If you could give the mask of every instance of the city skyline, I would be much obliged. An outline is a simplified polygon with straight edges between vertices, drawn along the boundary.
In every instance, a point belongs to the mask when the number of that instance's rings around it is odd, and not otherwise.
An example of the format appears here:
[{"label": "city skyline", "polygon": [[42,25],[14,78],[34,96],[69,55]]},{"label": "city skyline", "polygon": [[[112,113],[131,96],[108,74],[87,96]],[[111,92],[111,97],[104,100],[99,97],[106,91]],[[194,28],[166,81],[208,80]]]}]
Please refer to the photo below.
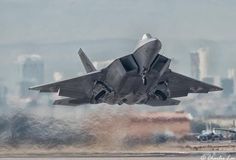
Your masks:
[{"label": "city skyline", "polygon": [[122,56],[131,52],[137,43],[136,39],[147,32],[160,39],[163,45],[161,52],[169,57],[173,57],[178,62],[175,69],[184,74],[190,75],[190,69],[184,66],[190,65],[189,56],[189,52],[202,48],[208,48],[212,58],[209,63],[209,73],[213,75],[228,76],[225,72],[228,68],[236,68],[235,60],[231,58],[236,52],[236,44],[235,34],[236,22],[234,21],[236,6],[234,0],[225,1],[211,0],[202,0],[198,1],[190,0],[167,0],[163,1],[159,0],[138,1],[134,2],[130,0],[126,1],[112,1],[108,0],[94,1],[90,0],[86,1],[74,0],[65,1],[61,0],[34,1],[26,0],[19,1],[13,0],[0,0],[0,7],[1,11],[0,18],[0,51],[1,55],[0,64],[0,68],[8,68],[0,71],[0,77],[7,86],[18,86],[14,79],[19,79],[19,73],[17,59],[18,56],[31,54],[39,54],[45,61],[46,73],[45,77],[50,77],[47,81],[53,80],[52,76],[54,72],[62,72],[66,77],[70,77],[79,73],[83,73],[82,67],[79,60],[75,58],[79,48],[84,49],[91,59],[95,61],[111,60]]},{"label": "city skyline", "polygon": [[[0,51],[1,55],[0,64],[0,68],[5,68],[0,71],[1,83],[7,87],[9,91],[8,94],[17,94],[19,89],[19,84],[22,80],[20,68],[22,64],[21,59],[28,55],[38,55],[43,59],[45,68],[44,79],[45,83],[60,79],[75,77],[85,73],[77,54],[79,48],[82,48],[85,52],[97,66],[102,66],[114,59],[123,56],[132,52],[137,43],[137,39],[144,33],[149,32],[154,36],[160,39],[162,43],[161,54],[173,58],[170,68],[190,77],[191,69],[190,53],[196,51],[200,48],[207,49],[208,61],[207,71],[204,76],[209,82],[216,77],[223,77],[227,78],[227,70],[236,68],[235,59],[232,58],[236,52],[234,29],[236,25],[232,19],[235,15],[235,1],[224,2],[212,0],[191,1],[183,0],[183,4],[178,1],[151,1],[143,2],[138,0],[135,4],[131,1],[110,2],[103,0],[91,6],[92,1],[76,1],[70,0],[66,2],[50,0],[45,3],[26,0],[19,2],[14,0],[8,1],[0,1],[1,13],[0,18],[1,22],[0,29]],[[218,22],[219,17],[222,21]],[[89,12],[85,9],[89,8]]]}]

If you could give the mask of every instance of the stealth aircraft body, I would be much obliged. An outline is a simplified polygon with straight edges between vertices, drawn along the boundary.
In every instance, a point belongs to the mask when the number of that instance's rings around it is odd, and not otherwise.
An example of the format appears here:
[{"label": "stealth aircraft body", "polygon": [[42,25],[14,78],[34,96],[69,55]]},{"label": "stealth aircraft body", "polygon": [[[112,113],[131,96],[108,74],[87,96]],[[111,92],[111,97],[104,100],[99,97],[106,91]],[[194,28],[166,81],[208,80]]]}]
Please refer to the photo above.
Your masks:
[{"label": "stealth aircraft body", "polygon": [[36,86],[29,88],[32,90],[38,90],[41,92],[58,92],[58,96],[68,97],[54,101],[54,105],[63,105],[74,106],[86,104],[96,104],[100,103],[115,104],[120,104],[118,105],[126,104],[130,105],[137,104],[145,104],[151,106],[158,106],[177,105],[180,101],[174,98],[187,96],[190,93],[205,93],[222,90],[221,88],[216,86],[199,81],[180,74],[173,71],[169,68],[171,60],[168,58],[160,54],[161,44],[160,40],[154,38],[149,34],[144,34],[134,51],[130,54],[115,60],[109,65],[101,70],[97,70],[81,49],[79,50],[79,54],[87,74],[78,77],[44,85]]}]

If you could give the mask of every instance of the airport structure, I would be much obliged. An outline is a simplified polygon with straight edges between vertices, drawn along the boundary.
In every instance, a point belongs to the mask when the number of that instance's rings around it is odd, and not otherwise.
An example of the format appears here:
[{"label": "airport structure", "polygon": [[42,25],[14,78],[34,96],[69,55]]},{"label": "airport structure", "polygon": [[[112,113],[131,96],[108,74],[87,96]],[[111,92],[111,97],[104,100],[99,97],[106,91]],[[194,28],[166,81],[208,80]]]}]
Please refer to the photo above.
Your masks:
[{"label": "airport structure", "polygon": [[183,136],[191,132],[191,122],[193,118],[191,114],[186,112],[150,112],[137,114],[131,118],[129,127],[129,131],[128,135],[132,136],[131,135],[139,137],[143,136],[143,137],[155,134],[169,134],[167,133],[173,134],[176,136]]},{"label": "airport structure", "polygon": [[[132,146],[139,144],[157,144],[172,138],[175,139],[180,139],[185,137],[189,135],[192,131],[192,115],[189,113],[181,111],[174,112],[170,112],[166,111],[165,112],[153,111],[147,111],[143,112],[130,110],[132,112],[127,111],[127,115],[118,114],[113,116],[108,116],[111,118],[103,118],[99,120],[95,123],[92,122],[87,124],[86,128],[88,128],[89,132],[94,134],[98,140],[102,139],[102,143],[107,143],[114,142],[114,138],[117,141],[122,142],[127,145]],[[95,119],[92,116],[91,119]],[[116,123],[116,125],[113,124]]]},{"label": "airport structure", "polygon": [[235,115],[228,116],[224,115],[220,115],[216,116],[216,115],[214,116],[210,116],[205,119],[205,122],[211,124],[217,124],[221,126],[222,127],[226,128],[235,127],[235,123],[236,117]]}]

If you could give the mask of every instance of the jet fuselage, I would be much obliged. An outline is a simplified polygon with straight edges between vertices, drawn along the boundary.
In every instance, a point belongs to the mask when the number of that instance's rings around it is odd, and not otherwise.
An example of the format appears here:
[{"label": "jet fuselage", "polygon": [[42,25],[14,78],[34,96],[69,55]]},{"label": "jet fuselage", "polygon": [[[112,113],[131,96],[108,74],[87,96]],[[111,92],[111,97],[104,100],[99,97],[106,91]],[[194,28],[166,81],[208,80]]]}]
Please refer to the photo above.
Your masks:
[{"label": "jet fuselage", "polygon": [[[116,60],[113,62],[106,68],[101,71],[105,73],[105,79],[98,83],[98,85],[95,85],[94,103],[99,102],[97,103],[105,102],[111,104],[123,104],[121,103],[131,104],[140,103],[153,97],[157,97],[161,99],[166,99],[168,96],[167,86],[163,83],[158,85],[158,80],[163,73],[168,69],[170,61],[169,59],[159,54],[161,47],[161,42],[155,38],[148,37],[142,39],[133,53],[129,55]],[[159,88],[158,92],[155,91]]]}]

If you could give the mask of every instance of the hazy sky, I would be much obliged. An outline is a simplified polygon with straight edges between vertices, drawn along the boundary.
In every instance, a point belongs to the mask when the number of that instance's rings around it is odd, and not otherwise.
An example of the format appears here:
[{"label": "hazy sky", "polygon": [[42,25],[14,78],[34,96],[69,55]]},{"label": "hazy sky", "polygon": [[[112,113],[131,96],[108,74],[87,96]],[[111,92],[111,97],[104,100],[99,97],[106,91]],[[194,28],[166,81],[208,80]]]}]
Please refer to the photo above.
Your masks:
[{"label": "hazy sky", "polygon": [[[225,67],[236,67],[235,61],[230,55],[236,53],[236,47],[233,47],[236,41],[236,0],[131,0],[30,0],[0,0],[0,74],[0,78],[4,79],[7,83],[18,83],[16,76],[19,72],[16,62],[18,56],[24,54],[38,54],[42,56],[45,61],[46,71],[46,77],[56,71],[62,72],[73,75],[77,72],[77,68],[83,68],[77,58],[73,55],[82,45],[93,60],[104,60],[108,58],[122,56],[133,48],[135,40],[140,39],[142,34],[148,32],[157,37],[163,42],[164,50],[168,56],[175,57],[180,63],[180,67],[183,73],[188,73],[190,69],[186,67],[186,62],[189,66],[189,52],[198,48],[188,47],[188,44],[180,44],[180,41],[201,40],[208,40],[213,45],[213,49],[217,50],[216,46],[222,42],[229,42],[229,46],[227,51],[223,50],[222,54],[223,64],[230,64]],[[108,40],[111,39],[117,39],[121,41],[108,44],[100,42],[103,40]],[[125,39],[130,41],[126,43]],[[220,71],[224,72],[225,68]],[[88,42],[82,44],[83,41]]]},{"label": "hazy sky", "polygon": [[236,26],[236,0],[144,0],[94,0],[8,0],[0,0],[0,44],[23,43],[23,42],[38,43],[46,43],[65,42],[84,39],[124,38],[130,38],[137,39],[142,33],[149,32],[160,37],[182,39],[203,38],[215,40],[235,40],[236,34],[235,30]]}]

